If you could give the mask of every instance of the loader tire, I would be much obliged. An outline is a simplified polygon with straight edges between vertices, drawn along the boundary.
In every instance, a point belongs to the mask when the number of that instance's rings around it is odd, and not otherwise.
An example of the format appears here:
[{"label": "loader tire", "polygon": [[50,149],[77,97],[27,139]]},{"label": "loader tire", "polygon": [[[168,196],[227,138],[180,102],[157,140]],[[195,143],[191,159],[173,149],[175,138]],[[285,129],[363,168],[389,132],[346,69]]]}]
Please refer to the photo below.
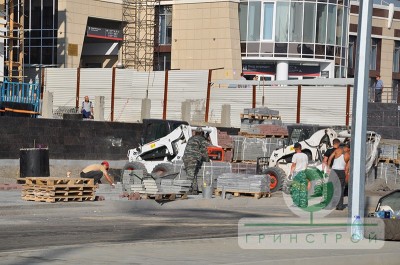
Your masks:
[{"label": "loader tire", "polygon": [[153,176],[157,176],[159,178],[167,177],[172,175],[176,172],[174,172],[174,168],[173,164],[169,163],[163,163],[156,165],[153,169],[152,174]]},{"label": "loader tire", "polygon": [[278,167],[268,167],[261,173],[270,175],[270,181],[271,179],[270,186],[270,193],[275,192],[281,189],[284,181],[286,178],[286,174],[283,169],[282,169]]},{"label": "loader tire", "polygon": [[125,170],[143,170],[143,175],[144,177],[147,176],[148,173],[146,168],[144,164],[140,162],[129,162],[127,163],[126,163],[122,170],[122,174],[120,175],[123,175]]}]

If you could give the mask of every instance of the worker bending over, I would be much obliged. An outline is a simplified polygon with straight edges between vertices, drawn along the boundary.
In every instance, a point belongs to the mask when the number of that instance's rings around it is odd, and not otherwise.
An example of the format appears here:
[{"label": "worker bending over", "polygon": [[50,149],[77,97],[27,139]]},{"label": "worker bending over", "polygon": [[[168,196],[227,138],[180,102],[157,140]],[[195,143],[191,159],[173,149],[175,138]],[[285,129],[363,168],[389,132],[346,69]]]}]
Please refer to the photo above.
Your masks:
[{"label": "worker bending over", "polygon": [[94,179],[94,183],[97,184],[97,183],[101,183],[100,179],[104,176],[110,184],[111,186],[115,186],[112,179],[108,173],[109,167],[109,163],[106,161],[104,161],[100,164],[94,164],[90,165],[83,169],[79,176],[82,178],[89,178]]}]

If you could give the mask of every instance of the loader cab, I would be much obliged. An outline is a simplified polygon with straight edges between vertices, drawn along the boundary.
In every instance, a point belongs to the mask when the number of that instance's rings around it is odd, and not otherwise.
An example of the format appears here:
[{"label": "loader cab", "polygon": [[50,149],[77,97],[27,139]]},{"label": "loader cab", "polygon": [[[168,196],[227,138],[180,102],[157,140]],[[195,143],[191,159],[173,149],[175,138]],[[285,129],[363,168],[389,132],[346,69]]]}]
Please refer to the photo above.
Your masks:
[{"label": "loader cab", "polygon": [[309,139],[313,134],[322,129],[327,128],[317,125],[313,125],[297,124],[287,125],[288,133],[287,145],[293,145],[294,143],[303,141]]},{"label": "loader cab", "polygon": [[173,131],[178,127],[183,124],[185,125],[189,125],[188,122],[184,121],[171,120],[153,119],[143,119],[143,128],[142,132],[141,145],[154,141],[163,137],[167,135]]},{"label": "loader cab", "polygon": [[[181,125],[190,125],[185,121],[170,120],[154,119],[143,119],[143,128],[140,142],[142,146],[143,145],[147,144],[166,136],[169,134]],[[144,154],[140,157],[144,160],[152,161],[157,160],[163,160],[166,156],[169,160],[173,158],[173,157],[168,156],[166,147],[162,148],[158,148]]]}]

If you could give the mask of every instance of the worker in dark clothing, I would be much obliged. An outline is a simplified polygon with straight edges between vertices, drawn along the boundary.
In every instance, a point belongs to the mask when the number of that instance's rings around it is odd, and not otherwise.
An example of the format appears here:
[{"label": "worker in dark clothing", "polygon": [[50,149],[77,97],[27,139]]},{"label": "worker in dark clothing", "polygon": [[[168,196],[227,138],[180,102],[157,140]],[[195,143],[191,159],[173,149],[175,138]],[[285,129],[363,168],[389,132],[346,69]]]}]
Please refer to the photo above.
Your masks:
[{"label": "worker in dark clothing", "polygon": [[[331,154],[338,148],[340,144],[340,140],[337,138],[336,137],[333,141],[333,147],[328,149],[324,154],[323,158],[322,169],[328,168],[328,161]],[[332,167],[333,163],[333,160],[329,166],[330,167]]]},{"label": "worker in dark clothing", "polygon": [[209,160],[207,149],[209,143],[204,136],[202,128],[198,127],[195,131],[195,135],[189,138],[188,142],[186,146],[184,154],[182,158],[188,178],[188,179],[192,181],[191,194],[198,194],[197,175],[204,161],[208,162]]}]

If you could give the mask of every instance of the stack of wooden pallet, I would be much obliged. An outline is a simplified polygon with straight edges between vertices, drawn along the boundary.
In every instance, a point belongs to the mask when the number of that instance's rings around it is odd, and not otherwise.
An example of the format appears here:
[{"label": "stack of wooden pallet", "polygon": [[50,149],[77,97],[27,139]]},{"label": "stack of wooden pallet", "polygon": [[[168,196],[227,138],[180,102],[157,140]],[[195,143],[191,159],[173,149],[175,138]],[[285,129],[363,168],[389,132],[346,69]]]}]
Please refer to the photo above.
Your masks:
[{"label": "stack of wooden pallet", "polygon": [[95,198],[95,191],[96,187],[93,179],[77,178],[65,178],[43,177],[31,177],[25,179],[25,183],[22,190],[22,199],[27,201],[48,202],[57,202],[61,201],[65,202],[70,201],[93,201]]}]

